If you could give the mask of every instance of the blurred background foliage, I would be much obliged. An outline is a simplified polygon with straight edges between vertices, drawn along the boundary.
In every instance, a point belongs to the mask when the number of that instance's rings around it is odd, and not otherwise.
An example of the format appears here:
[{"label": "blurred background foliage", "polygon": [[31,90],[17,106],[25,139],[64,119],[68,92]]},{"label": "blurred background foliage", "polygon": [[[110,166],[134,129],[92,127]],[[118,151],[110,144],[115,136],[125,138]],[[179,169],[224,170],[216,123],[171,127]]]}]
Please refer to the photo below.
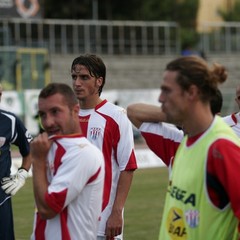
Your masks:
[{"label": "blurred background foliage", "polygon": [[93,9],[94,4],[97,4],[98,12],[98,20],[122,20],[157,21],[173,21],[178,23],[181,27],[182,46],[189,45],[194,46],[198,40],[198,36],[195,32],[197,11],[198,9],[199,0],[147,0],[105,0],[69,0],[66,4],[66,0],[45,0],[43,13],[45,18],[52,19],[93,19]]},{"label": "blurred background foliage", "polygon": [[70,0],[67,2],[63,0],[45,0],[44,5],[44,18],[67,19],[92,19],[92,8],[94,4],[98,4],[98,19],[103,20],[133,20],[154,21],[152,20],[161,21],[175,21],[184,26],[194,25],[198,8],[199,0],[147,0],[149,1],[141,0],[97,0],[80,0],[82,1],[74,0]]},{"label": "blurred background foliage", "polygon": [[224,21],[240,21],[240,0],[235,0],[235,3],[230,5],[231,1],[229,1],[229,5],[227,9],[228,10],[225,10],[219,9],[219,13],[221,17],[222,17]]}]

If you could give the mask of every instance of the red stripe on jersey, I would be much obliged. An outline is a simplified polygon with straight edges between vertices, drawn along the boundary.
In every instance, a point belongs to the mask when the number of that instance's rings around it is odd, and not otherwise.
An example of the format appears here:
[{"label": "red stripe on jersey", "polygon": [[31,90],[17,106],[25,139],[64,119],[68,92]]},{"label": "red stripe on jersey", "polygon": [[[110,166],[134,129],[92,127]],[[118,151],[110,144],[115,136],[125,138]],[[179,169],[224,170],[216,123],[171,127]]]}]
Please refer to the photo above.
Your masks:
[{"label": "red stripe on jersey", "polygon": [[71,240],[71,239],[68,227],[67,220],[67,216],[68,216],[67,212],[67,208],[66,208],[61,212],[60,217],[61,227],[62,235],[62,239],[65,240]]},{"label": "red stripe on jersey", "polygon": [[[209,196],[211,200],[216,207],[223,208],[228,204],[230,199],[233,210],[236,216],[240,219],[240,204],[239,206],[240,198],[240,190],[239,192],[240,186],[239,176],[240,162],[240,154],[239,147],[230,141],[226,139],[218,139],[210,146],[208,154],[207,167],[207,176],[209,175],[213,176],[217,179],[220,184],[217,189],[214,185],[209,185],[207,181],[208,186],[208,190]],[[227,201],[222,206],[225,192],[227,195]]]},{"label": "red stripe on jersey", "polygon": [[101,170],[101,166],[94,175],[88,180],[87,184],[88,184],[94,181],[98,176]]},{"label": "red stripe on jersey", "polygon": [[129,158],[130,159],[125,169],[126,171],[131,170],[129,171],[133,171],[137,169],[137,163],[134,151],[132,150],[131,154]]},{"label": "red stripe on jersey", "polygon": [[104,156],[105,164],[105,173],[103,201],[102,207],[102,211],[105,209],[109,202],[112,185],[112,150],[114,153],[116,161],[117,159],[117,148],[120,137],[120,133],[118,124],[109,116],[106,115],[99,112],[98,113],[106,119],[106,123],[104,131],[102,150]]},{"label": "red stripe on jersey", "polygon": [[65,201],[67,193],[67,189],[64,190],[60,192],[55,193],[55,192],[48,194],[48,192],[46,192],[45,196],[45,200],[51,209],[57,213],[61,212],[61,211],[63,208]]},{"label": "red stripe on jersey", "polygon": [[99,108],[101,108],[106,102],[107,104],[107,100],[105,99],[95,107],[96,112]]},{"label": "red stripe on jersey", "polygon": [[175,156],[177,149],[180,144],[180,142],[178,142],[173,139],[169,139],[165,138],[161,135],[153,134],[154,133],[141,132],[142,135],[146,141],[146,142],[148,146],[157,156],[161,158],[164,163],[168,166],[170,165],[170,163],[171,159]]},{"label": "red stripe on jersey", "polygon": [[237,113],[235,113],[231,115],[231,117],[233,121],[235,124],[236,126],[237,122],[237,119],[235,115]]},{"label": "red stripe on jersey", "polygon": [[37,213],[37,217],[36,221],[37,221],[36,225],[35,234],[35,240],[45,240],[45,233],[44,235],[46,226],[46,220],[41,219],[39,215],[39,213]]},{"label": "red stripe on jersey", "polygon": [[61,160],[63,155],[64,155],[66,151],[57,141],[56,143],[58,147],[56,151],[54,163],[54,175],[55,175],[58,169],[61,164]]},{"label": "red stripe on jersey", "polygon": [[85,137],[87,137],[88,123],[90,116],[91,115],[86,115],[88,116],[79,116],[79,120],[82,132]]}]

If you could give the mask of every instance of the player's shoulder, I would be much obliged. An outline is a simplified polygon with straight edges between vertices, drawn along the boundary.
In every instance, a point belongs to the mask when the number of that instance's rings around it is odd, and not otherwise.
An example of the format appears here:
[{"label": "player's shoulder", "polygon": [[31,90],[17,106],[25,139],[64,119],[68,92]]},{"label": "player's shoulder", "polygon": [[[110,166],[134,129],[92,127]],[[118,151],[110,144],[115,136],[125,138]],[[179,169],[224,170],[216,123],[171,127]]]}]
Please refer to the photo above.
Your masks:
[{"label": "player's shoulder", "polygon": [[73,155],[81,156],[81,158],[90,160],[91,159],[100,159],[100,161],[102,157],[102,153],[99,148],[98,148],[93,144],[85,137],[83,136],[79,136],[81,137],[71,138],[64,138],[59,140],[62,141],[64,148],[68,150],[68,154]]},{"label": "player's shoulder", "polygon": [[156,135],[163,137],[165,139],[170,139],[174,141],[175,142],[181,142],[184,136],[184,132],[180,129],[179,129],[175,126],[171,124],[165,123],[157,123],[147,122],[143,122],[139,129],[142,132],[150,133]]},{"label": "player's shoulder", "polygon": [[79,150],[77,151],[81,151],[84,150],[84,152],[86,148],[94,148],[99,149],[89,141],[85,136],[76,134],[77,135],[57,135],[52,137],[52,139],[60,144],[63,148],[68,149],[68,150],[72,148],[73,149],[75,148]]},{"label": "player's shoulder", "polygon": [[12,112],[6,110],[0,109],[0,113],[1,115],[10,116],[14,116],[12,117],[17,118],[17,116]]},{"label": "player's shoulder", "polygon": [[237,119],[236,114],[238,113],[234,113],[227,115],[221,118],[225,121],[223,122],[225,122],[229,125],[232,125],[237,123]]},{"label": "player's shoulder", "polygon": [[122,106],[120,106],[108,101],[104,101],[106,102],[98,109],[98,111],[103,112],[103,113],[112,117],[125,116],[123,117],[127,116],[126,112],[126,108],[125,110]]},{"label": "player's shoulder", "polygon": [[2,121],[11,122],[19,122],[20,120],[20,118],[16,115],[13,113],[9,111],[3,110],[1,108],[0,113],[1,119]]},{"label": "player's shoulder", "polygon": [[227,119],[231,119],[233,114],[230,114],[222,117],[223,120]]}]

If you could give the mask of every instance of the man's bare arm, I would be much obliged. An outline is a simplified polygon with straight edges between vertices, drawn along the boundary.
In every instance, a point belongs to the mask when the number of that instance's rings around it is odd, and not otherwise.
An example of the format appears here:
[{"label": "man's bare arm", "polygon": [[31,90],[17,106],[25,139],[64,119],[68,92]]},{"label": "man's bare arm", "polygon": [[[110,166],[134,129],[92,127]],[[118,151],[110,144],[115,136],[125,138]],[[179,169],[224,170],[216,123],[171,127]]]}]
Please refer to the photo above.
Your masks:
[{"label": "man's bare arm", "polygon": [[46,161],[48,152],[52,143],[52,142],[48,140],[48,137],[46,133],[43,133],[36,137],[31,143],[31,150],[33,178],[33,187],[36,205],[38,210],[38,212],[43,219],[50,219],[54,217],[57,213],[54,212],[48,205],[45,200],[45,194],[48,190],[48,185],[49,185],[46,172],[47,170],[47,162]]},{"label": "man's bare arm", "polygon": [[112,239],[112,237],[119,235],[122,231],[123,220],[122,215],[122,211],[124,207],[129,192],[133,177],[134,171],[122,171],[120,174],[115,200],[113,206],[112,211],[107,222],[106,229],[107,240],[108,239]]},{"label": "man's bare arm", "polygon": [[132,104],[127,107],[127,115],[130,120],[135,127],[139,128],[143,122],[162,122],[166,121],[166,119],[165,115],[162,110],[159,106],[142,103],[134,103],[136,104]]}]

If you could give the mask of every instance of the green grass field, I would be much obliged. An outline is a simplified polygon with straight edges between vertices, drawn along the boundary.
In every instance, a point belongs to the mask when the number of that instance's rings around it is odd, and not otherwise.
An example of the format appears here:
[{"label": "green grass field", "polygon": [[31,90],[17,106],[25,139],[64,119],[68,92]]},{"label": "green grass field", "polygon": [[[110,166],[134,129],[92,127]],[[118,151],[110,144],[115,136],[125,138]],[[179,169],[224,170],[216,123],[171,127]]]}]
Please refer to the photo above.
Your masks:
[{"label": "green grass field", "polygon": [[[168,172],[167,168],[152,168],[148,169],[138,169],[135,173],[133,182],[125,208],[125,223],[124,240],[154,240],[158,238],[159,229],[166,189],[168,178]],[[26,185],[13,197],[13,206],[15,226],[15,232],[16,240],[25,240],[29,239],[32,231],[34,206],[31,177],[26,181]]]}]

